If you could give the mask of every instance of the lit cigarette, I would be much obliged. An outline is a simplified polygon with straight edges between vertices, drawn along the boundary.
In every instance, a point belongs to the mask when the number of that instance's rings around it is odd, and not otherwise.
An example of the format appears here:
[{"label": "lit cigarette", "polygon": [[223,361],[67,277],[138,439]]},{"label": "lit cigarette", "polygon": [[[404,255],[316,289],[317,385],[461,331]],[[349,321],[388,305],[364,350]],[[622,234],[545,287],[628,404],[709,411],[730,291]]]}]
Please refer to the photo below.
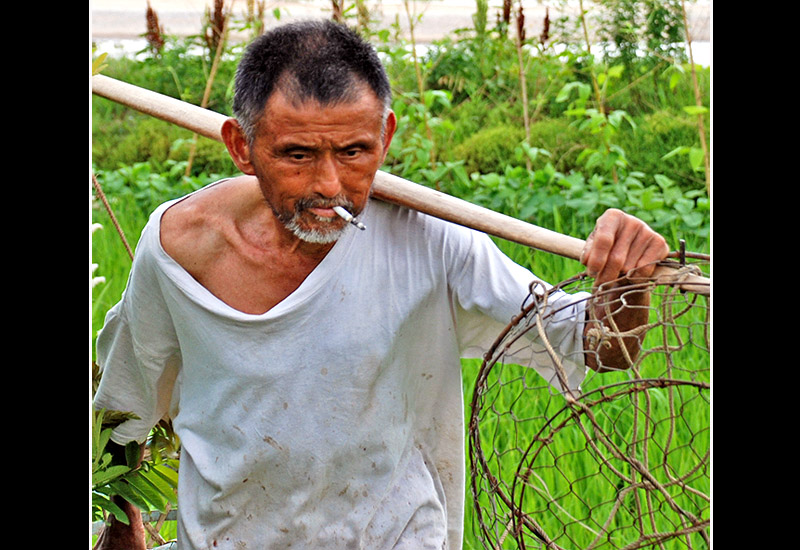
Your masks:
[{"label": "lit cigarette", "polygon": [[354,225],[360,229],[365,231],[366,226],[351,214],[347,210],[340,206],[334,206],[333,209],[336,213],[346,221]]}]

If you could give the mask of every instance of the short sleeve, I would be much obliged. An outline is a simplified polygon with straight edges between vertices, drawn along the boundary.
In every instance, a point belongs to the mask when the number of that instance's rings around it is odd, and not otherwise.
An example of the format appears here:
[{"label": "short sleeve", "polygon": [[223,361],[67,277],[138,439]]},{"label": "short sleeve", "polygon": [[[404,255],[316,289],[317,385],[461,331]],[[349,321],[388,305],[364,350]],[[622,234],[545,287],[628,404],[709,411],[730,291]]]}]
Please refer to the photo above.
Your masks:
[{"label": "short sleeve", "polygon": [[[467,253],[452,279],[455,301],[458,307],[457,325],[464,355],[471,357],[482,357],[506,327],[522,310],[529,297],[532,286],[540,291],[551,290],[552,286],[508,258],[485,234],[469,231],[467,238]],[[561,291],[555,291],[548,295],[548,306],[555,314],[546,317],[543,327],[548,341],[559,357],[571,390],[578,390],[586,372],[583,356],[583,334],[586,297],[584,293],[571,294]],[[509,357],[517,363],[533,367],[555,388],[561,390],[553,361],[542,342],[537,329],[527,331],[527,337]]]},{"label": "short sleeve", "polygon": [[111,439],[121,444],[134,440],[143,441],[156,423],[178,405],[173,393],[181,362],[179,349],[169,310],[163,295],[157,270],[157,260],[153,247],[158,244],[158,227],[150,222],[142,234],[125,291],[120,301],[107,313],[103,327],[98,334],[96,344],[97,362],[101,370],[101,379],[94,400],[94,408],[133,413],[140,418],[127,421],[115,429]]}]

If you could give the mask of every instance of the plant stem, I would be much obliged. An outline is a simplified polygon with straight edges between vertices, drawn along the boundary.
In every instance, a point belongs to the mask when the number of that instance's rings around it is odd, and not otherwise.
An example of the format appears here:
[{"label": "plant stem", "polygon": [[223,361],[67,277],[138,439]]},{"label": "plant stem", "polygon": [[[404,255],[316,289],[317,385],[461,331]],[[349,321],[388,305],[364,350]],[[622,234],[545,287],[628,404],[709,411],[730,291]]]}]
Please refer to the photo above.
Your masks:
[{"label": "plant stem", "polygon": [[[524,26],[524,19],[522,3],[520,2],[517,18],[517,27],[516,46],[519,69],[519,74],[523,112],[523,121],[524,125],[526,142],[530,145],[530,120],[528,110],[528,99],[527,92],[526,73],[523,58]],[[532,167],[530,159],[526,154],[526,168],[530,171]]]},{"label": "plant stem", "polygon": [[[201,103],[201,107],[206,108],[208,104],[212,86],[227,39],[228,24],[230,17],[230,12],[223,11],[223,24],[220,33],[220,38],[217,44],[215,55],[212,63]],[[196,153],[198,134],[194,133],[191,147],[185,171],[185,177],[190,175],[193,162]]]},{"label": "plant stem", "polygon": [[[681,0],[681,4],[683,21],[685,31],[690,65],[696,105],[702,107],[702,99],[697,80],[695,65],[693,60],[692,43],[685,6],[685,0]],[[710,196],[711,179],[709,154],[706,142],[703,114],[701,113],[697,115],[698,127],[698,131],[704,156],[704,165],[706,177],[706,188]]]},{"label": "plant stem", "polygon": [[[589,70],[598,111],[601,117],[606,118],[603,97],[595,74],[594,65],[594,60],[591,59]],[[586,42],[587,52],[591,58],[591,43],[586,20],[585,13],[583,6],[583,0],[579,0],[580,10],[580,19],[584,34],[584,38]],[[614,184],[618,184],[618,175],[616,167],[611,166],[612,179]],[[604,137],[603,142],[606,152],[610,152],[609,142]]]},{"label": "plant stem", "polygon": [[[403,0],[403,2],[409,25],[409,34],[411,46],[413,63],[415,70],[419,96],[419,100],[424,107],[425,104],[425,95],[424,97],[425,88],[420,65],[416,51],[415,30],[415,15],[412,17],[410,6],[411,0]],[[424,123],[427,137],[431,144],[430,155],[430,161],[431,169],[435,167],[436,150],[431,129],[429,123],[429,118],[430,114],[426,107],[424,110]]]},{"label": "plant stem", "polygon": [[332,19],[337,22],[340,23],[344,22],[344,0],[331,0],[332,15]]},{"label": "plant stem", "polygon": [[92,173],[92,182],[96,192],[97,196],[103,204],[115,228],[121,239],[130,259],[132,260],[134,255],[133,252],[117,219],[94,173]]},{"label": "plant stem", "polygon": [[[602,116],[605,114],[602,97],[594,70],[594,65],[593,60],[590,66],[590,75],[596,100],[598,110]],[[587,52],[591,58],[591,43],[586,20],[584,7],[583,6],[583,0],[579,0],[580,14],[580,19],[586,44]]]}]

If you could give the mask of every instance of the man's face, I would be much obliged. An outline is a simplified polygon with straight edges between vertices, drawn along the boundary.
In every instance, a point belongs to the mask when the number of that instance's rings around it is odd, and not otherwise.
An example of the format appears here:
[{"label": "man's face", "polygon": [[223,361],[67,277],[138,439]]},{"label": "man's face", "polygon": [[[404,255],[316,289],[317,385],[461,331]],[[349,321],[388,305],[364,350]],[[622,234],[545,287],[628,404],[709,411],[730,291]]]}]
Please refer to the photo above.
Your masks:
[{"label": "man's face", "polygon": [[255,138],[250,148],[250,160],[254,174],[258,177],[264,197],[287,232],[308,242],[327,243],[336,241],[348,224],[331,209],[340,204],[356,216],[366,205],[375,173],[383,163],[394,129],[394,118],[392,114],[383,133],[383,106],[372,92],[366,89],[355,102],[323,106],[312,100],[299,104],[293,103],[280,91],[274,93],[267,103],[264,116],[257,127]]}]

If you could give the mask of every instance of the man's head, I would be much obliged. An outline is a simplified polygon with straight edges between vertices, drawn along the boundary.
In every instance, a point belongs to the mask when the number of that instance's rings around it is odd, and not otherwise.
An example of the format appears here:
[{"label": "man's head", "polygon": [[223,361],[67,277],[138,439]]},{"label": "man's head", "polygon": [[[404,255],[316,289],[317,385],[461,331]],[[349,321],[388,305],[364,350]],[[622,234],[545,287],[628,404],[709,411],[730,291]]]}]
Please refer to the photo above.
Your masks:
[{"label": "man's head", "polygon": [[391,93],[387,76],[373,48],[343,26],[332,22],[307,22],[277,28],[257,39],[248,49],[239,67],[234,105],[235,118],[228,119],[222,126],[222,136],[232,158],[242,172],[257,178],[262,194],[287,236],[311,243],[324,244],[336,241],[348,225],[331,208],[342,205],[356,215],[366,206],[375,174],[385,160],[396,126],[396,119],[390,108]]},{"label": "man's head", "polygon": [[268,100],[277,89],[294,102],[314,100],[323,105],[331,105],[354,100],[363,84],[367,85],[388,110],[391,102],[391,90],[388,77],[373,47],[343,25],[326,20],[295,23],[274,28],[256,39],[247,49],[238,67],[236,78],[233,111],[246,136],[252,141]]}]

